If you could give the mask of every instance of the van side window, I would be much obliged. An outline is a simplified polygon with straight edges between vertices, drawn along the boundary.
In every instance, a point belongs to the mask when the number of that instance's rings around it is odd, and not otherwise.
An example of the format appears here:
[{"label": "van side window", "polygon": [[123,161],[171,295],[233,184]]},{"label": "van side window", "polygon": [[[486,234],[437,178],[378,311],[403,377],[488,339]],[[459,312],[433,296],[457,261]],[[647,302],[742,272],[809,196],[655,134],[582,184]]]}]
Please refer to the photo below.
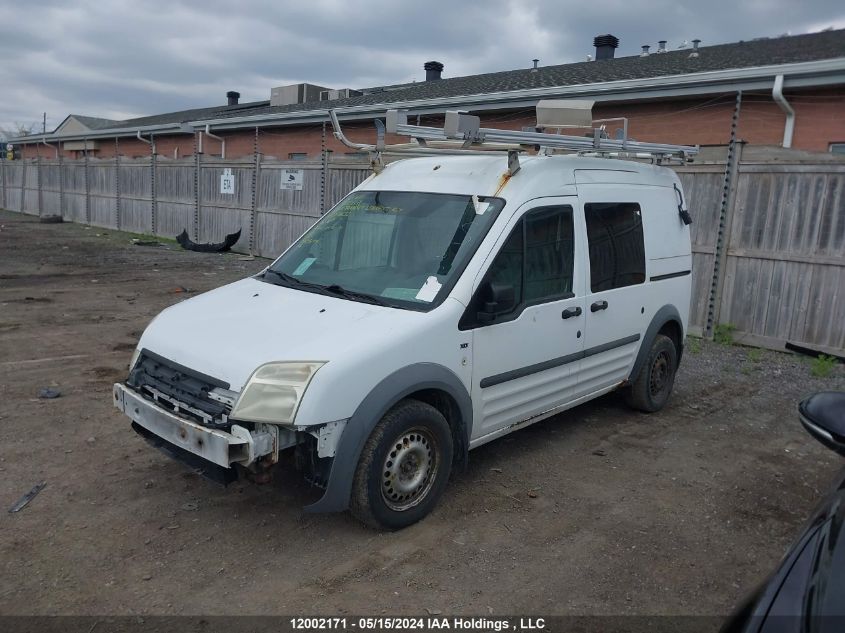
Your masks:
[{"label": "van side window", "polygon": [[493,322],[500,322],[515,318],[525,306],[565,298],[572,297],[574,250],[573,210],[571,206],[550,206],[531,210],[516,224],[490,266],[461,324],[461,328],[478,326],[473,316],[483,307],[484,300],[482,291],[485,285],[494,284],[514,287],[515,308],[507,315],[499,315]]},{"label": "van side window", "polygon": [[522,287],[524,260],[523,253],[523,220],[521,219],[512,231],[491,265],[485,277],[485,283],[493,283],[513,286],[515,300],[517,307],[522,301]]},{"label": "van side window", "polygon": [[532,211],[524,217],[525,229],[525,292],[524,301],[528,303],[549,298],[565,296],[572,292],[573,270],[573,219],[571,207],[546,207]]},{"label": "van side window", "polygon": [[645,257],[641,210],[640,205],[636,203],[586,203],[585,212],[589,248],[591,291],[598,292],[643,283],[645,279]]}]

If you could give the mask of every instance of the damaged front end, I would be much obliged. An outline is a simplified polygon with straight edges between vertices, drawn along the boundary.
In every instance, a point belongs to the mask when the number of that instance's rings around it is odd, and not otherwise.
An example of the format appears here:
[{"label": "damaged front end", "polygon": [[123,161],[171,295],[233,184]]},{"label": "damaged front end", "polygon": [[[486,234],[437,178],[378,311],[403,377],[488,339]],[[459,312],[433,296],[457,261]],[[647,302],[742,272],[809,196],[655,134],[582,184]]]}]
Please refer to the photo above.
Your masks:
[{"label": "damaged front end", "polygon": [[333,423],[305,431],[301,431],[271,423],[232,420],[230,416],[239,394],[231,390],[228,383],[187,368],[147,350],[141,350],[125,384],[117,383],[113,387],[114,405],[131,419],[133,429],[152,445],[212,480],[225,485],[238,479],[240,473],[259,483],[268,483],[283,451],[296,447],[295,463],[313,485],[324,487],[343,423]]}]

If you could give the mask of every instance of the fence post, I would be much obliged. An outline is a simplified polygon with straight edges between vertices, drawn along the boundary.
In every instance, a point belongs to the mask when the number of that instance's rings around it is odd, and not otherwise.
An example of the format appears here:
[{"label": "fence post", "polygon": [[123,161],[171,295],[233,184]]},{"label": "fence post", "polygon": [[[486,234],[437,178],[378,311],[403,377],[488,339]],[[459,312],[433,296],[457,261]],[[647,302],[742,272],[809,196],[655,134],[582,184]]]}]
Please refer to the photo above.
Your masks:
[{"label": "fence post", "polygon": [[0,156],[0,189],[2,189],[2,208],[7,209],[6,179],[6,163],[7,163],[5,155]]},{"label": "fence post", "polygon": [[20,199],[20,212],[25,214],[25,195],[26,185],[27,159],[23,157],[26,153],[27,146],[25,143],[24,147],[24,151],[22,152],[21,169],[21,176]]},{"label": "fence post", "polygon": [[115,227],[117,231],[121,230],[121,212],[120,177],[120,165],[119,142],[118,137],[115,137],[115,161],[114,165],[115,175]]},{"label": "fence post", "polygon": [[257,191],[260,181],[260,172],[261,166],[259,150],[259,141],[258,139],[259,131],[256,125],[254,139],[254,150],[252,174],[252,187],[250,216],[248,249],[250,255],[254,255],[256,238],[257,210]]},{"label": "fence post", "polygon": [[[64,217],[64,176],[63,153],[60,149],[58,156],[59,182],[59,215]],[[61,148],[61,145],[58,146]]]},{"label": "fence post", "polygon": [[156,158],[157,154],[156,151],[154,135],[151,134],[150,141],[151,155],[150,159],[151,177],[151,233],[156,236],[157,232],[157,219],[156,180],[156,166],[157,162]]},{"label": "fence post", "polygon": [[703,333],[705,337],[712,338],[714,328],[719,320],[722,289],[724,285],[724,272],[727,256],[728,241],[733,217],[733,206],[735,202],[736,184],[741,146],[737,143],[736,134],[742,99],[742,91],[737,91],[734,112],[732,117],[720,206],[718,229],[714,252],[713,274],[708,298],[707,319]]},{"label": "fence post", "polygon": [[38,213],[39,217],[43,215],[43,204],[42,181],[42,162],[40,152],[40,145],[36,145],[36,149],[37,153],[36,158],[36,179],[38,207]]},{"label": "fence post", "polygon": [[326,193],[328,173],[328,154],[326,146],[326,123],[325,120],[322,124],[321,147],[321,177],[320,200],[320,215],[325,214],[326,208]]},{"label": "fence post", "polygon": [[84,159],[84,174],[85,196],[85,221],[87,225],[91,226],[91,211],[90,188],[89,156],[87,146],[87,139],[84,139],[83,143],[84,143],[83,155]]},{"label": "fence post", "polygon": [[194,206],[192,236],[193,241],[199,241],[199,223],[201,208],[201,183],[202,155],[198,150],[197,135],[203,132],[199,132],[194,134],[194,154],[195,158],[194,173]]}]

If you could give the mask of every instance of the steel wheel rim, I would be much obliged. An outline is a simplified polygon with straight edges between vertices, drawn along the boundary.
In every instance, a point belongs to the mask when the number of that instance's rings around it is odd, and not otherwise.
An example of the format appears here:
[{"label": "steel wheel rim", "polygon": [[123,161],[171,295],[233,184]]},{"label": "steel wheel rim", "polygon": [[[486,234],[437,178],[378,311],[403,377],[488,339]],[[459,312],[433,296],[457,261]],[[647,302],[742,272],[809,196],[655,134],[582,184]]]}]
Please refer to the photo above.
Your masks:
[{"label": "steel wheel rim", "polygon": [[657,355],[651,368],[649,384],[651,396],[655,396],[660,395],[666,388],[669,382],[671,361],[667,352],[662,351]]},{"label": "steel wheel rim", "polygon": [[438,448],[436,440],[426,429],[414,428],[400,434],[392,443],[383,462],[381,477],[381,494],[386,505],[393,511],[405,511],[421,502],[427,495],[433,485],[438,468]]}]

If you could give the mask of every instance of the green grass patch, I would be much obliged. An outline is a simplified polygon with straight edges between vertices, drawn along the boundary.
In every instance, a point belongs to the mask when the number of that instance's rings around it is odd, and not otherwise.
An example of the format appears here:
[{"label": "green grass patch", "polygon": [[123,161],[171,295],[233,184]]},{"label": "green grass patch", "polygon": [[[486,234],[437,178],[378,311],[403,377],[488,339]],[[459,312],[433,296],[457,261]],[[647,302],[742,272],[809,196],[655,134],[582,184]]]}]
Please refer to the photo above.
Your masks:
[{"label": "green grass patch", "polygon": [[700,338],[692,337],[687,337],[687,343],[686,348],[690,353],[695,354],[699,354],[702,350],[702,343]]},{"label": "green grass patch", "polygon": [[822,378],[827,377],[831,374],[838,361],[836,357],[823,354],[820,355],[814,359],[811,364],[811,373],[813,376]]},{"label": "green grass patch", "polygon": [[747,359],[754,363],[758,363],[762,361],[763,355],[763,350],[759,348],[750,348],[747,354]]},{"label": "green grass patch", "polygon": [[714,329],[713,338],[716,343],[729,346],[734,344],[733,334],[736,329],[736,326],[730,323],[720,323]]}]

